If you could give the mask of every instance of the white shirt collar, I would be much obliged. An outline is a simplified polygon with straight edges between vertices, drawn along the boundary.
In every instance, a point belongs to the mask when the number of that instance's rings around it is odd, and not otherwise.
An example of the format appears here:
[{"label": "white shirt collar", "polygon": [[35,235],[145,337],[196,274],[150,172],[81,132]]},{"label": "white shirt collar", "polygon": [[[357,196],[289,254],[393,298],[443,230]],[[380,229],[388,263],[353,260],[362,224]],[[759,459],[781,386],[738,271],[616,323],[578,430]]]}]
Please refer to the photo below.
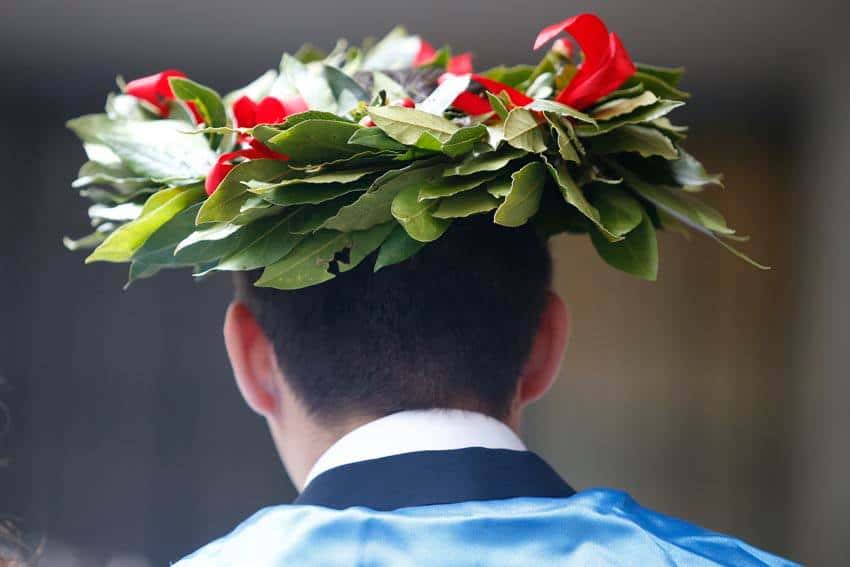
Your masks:
[{"label": "white shirt collar", "polygon": [[305,481],[305,487],[318,475],[333,468],[357,462],[413,452],[435,450],[451,450],[475,447],[523,451],[527,449],[520,439],[507,425],[496,419],[476,412],[448,409],[430,409],[426,410],[405,411],[389,415],[360,426],[342,437],[323,453],[311,469]]}]

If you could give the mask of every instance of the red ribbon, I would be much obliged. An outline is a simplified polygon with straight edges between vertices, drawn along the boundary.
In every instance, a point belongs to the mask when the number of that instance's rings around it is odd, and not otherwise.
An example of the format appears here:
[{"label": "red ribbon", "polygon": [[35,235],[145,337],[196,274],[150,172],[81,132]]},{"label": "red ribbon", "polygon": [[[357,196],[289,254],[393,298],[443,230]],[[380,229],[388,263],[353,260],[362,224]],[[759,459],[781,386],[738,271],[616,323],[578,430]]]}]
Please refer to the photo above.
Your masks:
[{"label": "red ribbon", "polygon": [[[446,68],[447,72],[454,74],[467,74],[472,73],[473,69],[471,52],[466,52],[450,58]],[[420,47],[412,65],[415,67],[426,65],[433,62],[437,55],[437,50],[426,40],[420,38]]]},{"label": "red ribbon", "polygon": [[[251,128],[260,124],[279,124],[285,121],[287,116],[308,110],[306,102],[300,97],[294,97],[285,101],[269,96],[264,98],[258,103],[246,96],[242,96],[233,103],[232,108],[237,127],[244,128]],[[205,183],[205,189],[208,195],[212,195],[226,176],[235,166],[234,160],[267,159],[288,160],[288,156],[272,150],[251,136],[242,136],[241,140],[250,147],[223,154],[219,158],[208,174]]]},{"label": "red ribbon", "polygon": [[250,147],[227,153],[221,155],[209,172],[205,180],[205,190],[208,195],[212,195],[226,176],[236,165],[233,161],[241,158],[246,160],[257,159],[267,159],[288,160],[288,156],[274,151],[264,145],[254,138],[250,138],[248,142]]},{"label": "red ribbon", "polygon": [[[571,81],[556,97],[556,101],[580,110],[586,108],[602,97],[614,91],[635,73],[636,69],[618,36],[609,31],[601,19],[591,14],[582,14],[544,28],[538,35],[534,45],[536,50],[565,31],[574,37],[583,53],[584,59]],[[526,106],[534,99],[507,85],[477,74],[471,74],[471,79],[483,86],[488,91],[496,95],[505,92],[514,106]],[[467,91],[459,95],[453,102],[453,106],[464,113],[474,116],[492,112],[492,107],[487,99]],[[572,45],[560,38],[554,48],[567,56],[572,56]],[[431,47],[424,41],[420,53],[429,53],[425,47]],[[466,74],[453,70],[450,66],[449,74]]]},{"label": "red ribbon", "polygon": [[[160,117],[165,118],[169,116],[169,102],[176,99],[169,81],[170,77],[187,77],[183,72],[173,69],[169,69],[156,74],[135,79],[127,83],[125,89],[126,93],[149,103],[158,110]],[[186,103],[191,112],[196,123],[202,123],[203,119],[195,103],[190,101]]]},{"label": "red ribbon", "polygon": [[420,45],[419,50],[413,62],[413,66],[416,67],[428,64],[435,59],[437,51],[430,43],[423,39],[420,39]]},{"label": "red ribbon", "polygon": [[233,103],[233,111],[237,127],[253,127],[259,124],[278,124],[283,122],[287,116],[305,111],[309,108],[301,97],[295,97],[282,101],[276,97],[267,96],[257,103],[246,96],[242,96]]},{"label": "red ribbon", "polygon": [[546,27],[538,34],[533,49],[537,49],[563,32],[569,33],[577,42],[583,53],[584,59],[571,81],[557,96],[557,101],[580,110],[584,109],[600,98],[614,91],[635,73],[636,69],[618,36],[614,32],[609,32],[603,21],[593,14],[582,14]]},{"label": "red ribbon", "polygon": [[[535,100],[516,89],[498,81],[493,80],[478,74],[471,74],[470,78],[481,85],[489,92],[496,95],[506,93],[511,103],[517,106],[524,106]],[[478,95],[468,91],[465,91],[456,97],[452,104],[457,109],[471,116],[479,115],[488,113],[492,111],[492,106],[486,97]],[[438,82],[443,82],[446,76],[451,73],[439,77]]]},{"label": "red ribbon", "polygon": [[451,57],[447,66],[447,72],[460,75],[473,73],[473,67],[472,60],[473,56],[471,52],[466,52],[461,54]]}]

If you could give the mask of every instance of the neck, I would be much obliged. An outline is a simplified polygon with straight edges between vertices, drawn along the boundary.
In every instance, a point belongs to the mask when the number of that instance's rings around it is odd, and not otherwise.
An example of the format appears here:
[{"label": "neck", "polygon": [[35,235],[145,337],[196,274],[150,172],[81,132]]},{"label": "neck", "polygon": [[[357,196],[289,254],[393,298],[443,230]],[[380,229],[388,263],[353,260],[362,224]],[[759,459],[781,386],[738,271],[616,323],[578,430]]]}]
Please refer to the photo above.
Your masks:
[{"label": "neck", "polygon": [[268,423],[277,449],[290,480],[299,492],[303,489],[305,482],[310,471],[321,456],[340,439],[349,433],[366,424],[378,419],[378,415],[366,417],[349,418],[332,426],[320,425],[312,417],[286,420],[286,424]]}]

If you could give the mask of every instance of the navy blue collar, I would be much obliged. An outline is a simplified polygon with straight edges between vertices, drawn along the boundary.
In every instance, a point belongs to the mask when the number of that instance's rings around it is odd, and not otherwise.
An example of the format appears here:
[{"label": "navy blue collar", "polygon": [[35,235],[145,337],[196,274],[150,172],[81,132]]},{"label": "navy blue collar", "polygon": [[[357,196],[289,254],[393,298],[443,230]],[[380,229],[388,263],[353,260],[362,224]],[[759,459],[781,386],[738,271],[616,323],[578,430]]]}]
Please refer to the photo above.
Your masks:
[{"label": "navy blue collar", "polygon": [[546,462],[531,452],[499,449],[468,448],[459,450],[414,452],[354,463],[331,469],[314,478],[293,504],[316,505],[336,509],[361,506],[381,511],[387,511],[407,507],[520,497],[568,497],[576,493]]}]

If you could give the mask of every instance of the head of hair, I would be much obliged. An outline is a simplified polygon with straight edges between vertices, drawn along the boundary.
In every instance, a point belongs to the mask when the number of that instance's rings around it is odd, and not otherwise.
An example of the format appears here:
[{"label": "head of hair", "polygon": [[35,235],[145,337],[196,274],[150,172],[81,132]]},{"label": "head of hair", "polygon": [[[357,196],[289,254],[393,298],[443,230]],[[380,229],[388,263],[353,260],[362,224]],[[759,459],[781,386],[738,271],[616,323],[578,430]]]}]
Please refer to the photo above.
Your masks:
[{"label": "head of hair", "polygon": [[442,237],[426,246],[408,260],[373,273],[374,256],[328,282],[292,292],[251,286],[258,273],[236,273],[237,298],[247,305],[274,346],[279,365],[293,393],[317,419],[329,422],[360,416],[381,416],[408,409],[446,408],[467,409],[505,418],[534,339],[546,301],[551,275],[551,261],[546,243],[531,227],[503,228],[484,217],[456,221]]}]

